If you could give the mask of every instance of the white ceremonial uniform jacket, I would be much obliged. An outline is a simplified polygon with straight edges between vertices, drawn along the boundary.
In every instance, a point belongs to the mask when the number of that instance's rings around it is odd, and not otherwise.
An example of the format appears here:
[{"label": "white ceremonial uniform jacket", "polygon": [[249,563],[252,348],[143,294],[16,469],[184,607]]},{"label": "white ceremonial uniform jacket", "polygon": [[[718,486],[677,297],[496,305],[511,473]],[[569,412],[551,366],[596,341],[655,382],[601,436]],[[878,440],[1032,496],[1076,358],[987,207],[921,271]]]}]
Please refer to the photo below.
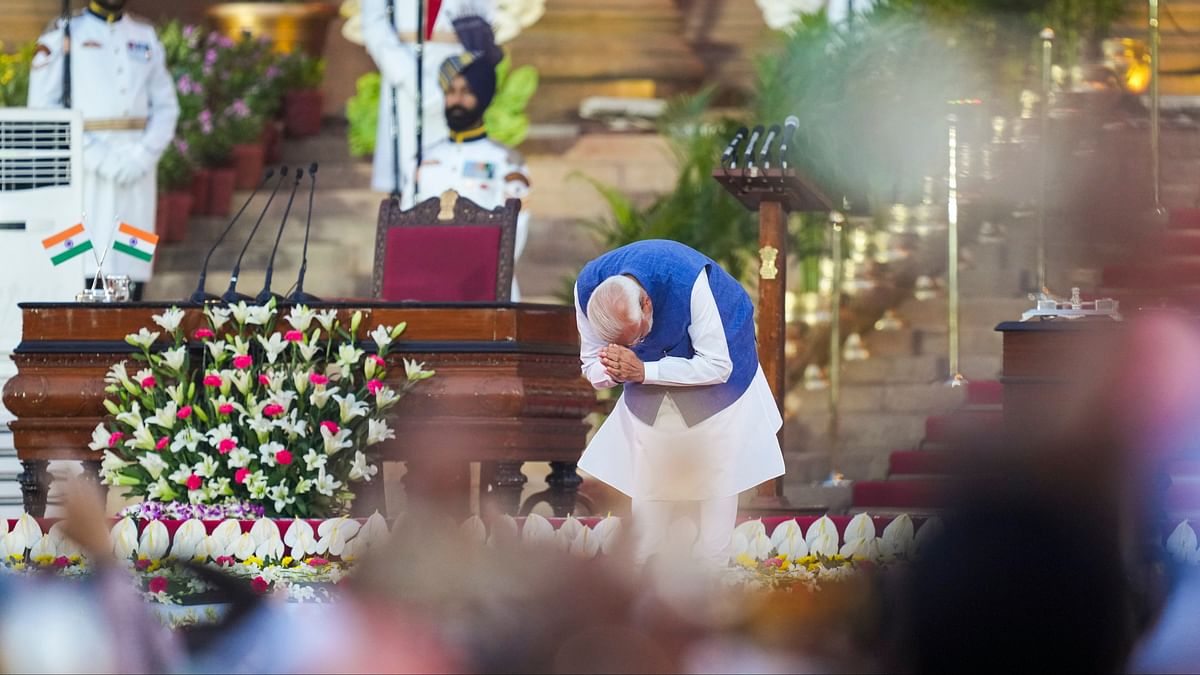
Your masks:
[{"label": "white ceremonial uniform jacket", "polygon": [[[760,366],[754,380],[738,400],[714,416],[688,427],[668,391],[653,425],[648,425],[636,418],[621,399],[589,443],[578,465],[582,470],[635,499],[677,501],[702,500],[732,496],[785,473],[785,466],[777,436],[782,420],[771,391]],[[690,336],[695,354],[692,358],[670,357],[645,364],[644,383],[681,387],[711,385],[727,381],[733,368],[717,304],[703,271],[692,287]],[[597,389],[616,386],[597,356],[605,343],[596,335],[579,303],[576,289],[577,324],[581,335],[582,373]]]},{"label": "white ceremonial uniform jacket", "polygon": [[[529,214],[525,207],[529,193],[528,173],[523,159],[519,153],[486,137],[481,129],[458,134],[435,144],[426,151],[418,174],[420,191],[416,202],[439,196],[447,190],[454,190],[460,195],[487,209],[499,208],[510,198],[522,200],[522,208],[517,221],[513,261],[519,260],[527,239]],[[511,300],[515,302],[520,300],[519,288],[514,273]]]},{"label": "white ceremonial uniform jacket", "polygon": [[[397,114],[399,133],[402,208],[410,208],[413,202],[412,180],[416,166],[416,101],[417,97],[415,40],[417,15],[415,0],[395,0],[394,24],[389,26],[385,0],[363,0],[361,18],[365,45],[381,74],[382,81],[373,168],[372,189],[390,193],[393,188],[391,113],[392,90],[397,90]],[[438,80],[439,69],[444,60],[464,51],[453,30],[452,21],[456,16],[471,13],[491,18],[493,0],[444,0],[434,26],[433,38],[424,44],[423,133],[423,144],[427,147],[448,136],[444,112],[444,96]]]},{"label": "white ceremonial uniform jacket", "polygon": [[[98,256],[111,244],[118,220],[153,233],[155,226],[157,161],[173,138],[179,111],[174,82],[166,68],[163,48],[152,25],[126,15],[110,23],[86,11],[71,18],[71,61],[72,107],[82,112],[85,130],[83,143],[85,224]],[[40,36],[30,75],[28,106],[32,108],[61,108],[63,76],[63,33],[60,19],[56,28]],[[151,265],[127,255],[110,253],[104,261],[105,274],[124,274],[136,281],[147,281],[151,275]],[[134,165],[137,176],[126,183],[111,178],[118,168]],[[95,258],[84,255],[86,273],[96,273]]]}]

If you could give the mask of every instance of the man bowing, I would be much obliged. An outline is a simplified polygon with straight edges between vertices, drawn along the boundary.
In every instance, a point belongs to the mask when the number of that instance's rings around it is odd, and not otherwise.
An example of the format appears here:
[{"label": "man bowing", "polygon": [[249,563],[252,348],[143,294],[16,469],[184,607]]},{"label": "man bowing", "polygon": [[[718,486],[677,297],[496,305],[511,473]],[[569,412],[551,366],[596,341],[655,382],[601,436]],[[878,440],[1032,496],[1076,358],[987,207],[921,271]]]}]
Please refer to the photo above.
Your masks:
[{"label": "man bowing", "polygon": [[577,278],[575,294],[583,373],[597,390],[624,384],[622,397],[584,452],[578,467],[632,498],[636,563],[644,563],[664,539],[672,521],[688,506],[698,514],[699,531],[693,554],[716,565],[727,561],[741,492],[784,473],[784,464],[776,433],[783,423],[757,357],[752,302],[740,284],[708,257],[680,243],[650,239],[616,249],[588,263]]}]

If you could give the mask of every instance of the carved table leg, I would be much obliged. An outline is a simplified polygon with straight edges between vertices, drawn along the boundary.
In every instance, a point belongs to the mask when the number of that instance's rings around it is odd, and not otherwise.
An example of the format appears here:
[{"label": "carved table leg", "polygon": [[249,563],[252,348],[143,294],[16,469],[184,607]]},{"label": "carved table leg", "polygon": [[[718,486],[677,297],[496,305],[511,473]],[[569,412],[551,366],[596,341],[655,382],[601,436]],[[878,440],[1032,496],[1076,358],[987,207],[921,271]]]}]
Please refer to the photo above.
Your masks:
[{"label": "carved table leg", "polygon": [[501,461],[495,463],[495,469],[491,474],[489,483],[491,498],[501,511],[512,516],[517,515],[520,505],[520,497],[527,479],[521,470],[523,462],[519,461]]},{"label": "carved table leg", "polygon": [[18,476],[18,481],[21,487],[24,508],[25,512],[34,517],[44,517],[46,508],[51,477],[48,470],[48,461],[42,460],[22,460],[23,471]]},{"label": "carved table leg", "polygon": [[582,484],[583,480],[576,471],[577,462],[550,462],[551,472],[546,479],[549,487],[547,500],[557,517],[565,517],[575,512],[579,486]]}]

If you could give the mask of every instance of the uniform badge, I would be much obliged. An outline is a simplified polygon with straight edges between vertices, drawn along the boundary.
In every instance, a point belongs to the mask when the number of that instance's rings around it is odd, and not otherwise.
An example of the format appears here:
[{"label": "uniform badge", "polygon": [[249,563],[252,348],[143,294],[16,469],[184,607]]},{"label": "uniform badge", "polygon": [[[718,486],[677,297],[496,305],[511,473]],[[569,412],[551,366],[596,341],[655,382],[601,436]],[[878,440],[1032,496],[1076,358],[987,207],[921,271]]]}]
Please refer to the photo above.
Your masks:
[{"label": "uniform badge", "polygon": [[82,47],[87,48],[102,48],[103,46],[100,42],[93,40],[87,40],[82,43]]},{"label": "uniform badge", "polygon": [[477,179],[492,179],[495,173],[495,169],[493,163],[483,162],[465,162],[463,169],[463,177]]},{"label": "uniform badge", "polygon": [[144,42],[135,42],[131,41],[126,44],[130,54],[134,58],[140,58],[149,61],[151,57],[151,48],[149,44]]}]

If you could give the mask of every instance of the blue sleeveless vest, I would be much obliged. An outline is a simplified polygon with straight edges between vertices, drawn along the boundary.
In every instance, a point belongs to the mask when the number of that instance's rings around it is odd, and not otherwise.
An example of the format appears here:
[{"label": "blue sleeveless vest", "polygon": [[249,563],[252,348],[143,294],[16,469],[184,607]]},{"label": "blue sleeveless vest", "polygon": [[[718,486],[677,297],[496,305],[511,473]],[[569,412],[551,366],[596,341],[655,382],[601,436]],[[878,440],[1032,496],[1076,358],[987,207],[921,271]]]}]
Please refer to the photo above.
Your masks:
[{"label": "blue sleeveless vest", "polygon": [[624,390],[626,405],[636,417],[647,424],[653,424],[665,394],[669,390],[687,425],[692,426],[731,405],[746,391],[758,371],[752,302],[742,286],[710,258],[678,242],[663,240],[644,240],[616,249],[588,263],[577,279],[578,301],[584,312],[596,287],[610,276],[627,274],[635,278],[649,294],[652,304],[653,320],[651,332],[633,351],[644,362],[655,362],[667,356],[689,358],[695,356],[688,330],[691,324],[690,301],[693,286],[701,270],[705,270],[720,315],[733,368],[728,381],[720,384],[697,386],[672,386],[625,383]]}]

